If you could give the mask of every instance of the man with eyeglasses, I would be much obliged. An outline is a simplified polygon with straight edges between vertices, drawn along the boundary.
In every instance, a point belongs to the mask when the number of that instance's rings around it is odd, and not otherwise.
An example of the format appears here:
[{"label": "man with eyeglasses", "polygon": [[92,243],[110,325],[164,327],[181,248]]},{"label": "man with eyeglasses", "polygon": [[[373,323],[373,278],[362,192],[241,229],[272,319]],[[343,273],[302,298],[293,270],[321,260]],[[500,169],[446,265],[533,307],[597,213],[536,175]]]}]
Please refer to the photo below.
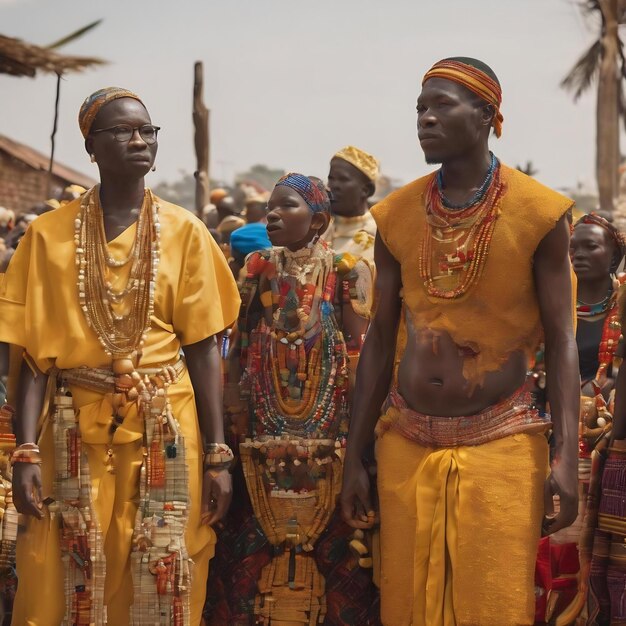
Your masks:
[{"label": "man with eyeglasses", "polygon": [[143,181],[157,156],[157,129],[140,97],[126,90],[106,87],[86,99],[78,117],[87,150],[99,169],[101,182],[79,198],[39,218],[30,226],[11,262],[0,290],[0,341],[20,347],[25,357],[17,393],[16,449],[12,456],[14,502],[25,523],[17,543],[18,589],[12,623],[22,625],[94,624],[116,626],[163,623],[190,626],[200,624],[209,565],[216,538],[212,527],[225,513],[231,500],[230,449],[224,442],[221,394],[221,362],[216,336],[234,321],[241,305],[238,291],[224,257],[204,225],[192,213],[155,197]]}]

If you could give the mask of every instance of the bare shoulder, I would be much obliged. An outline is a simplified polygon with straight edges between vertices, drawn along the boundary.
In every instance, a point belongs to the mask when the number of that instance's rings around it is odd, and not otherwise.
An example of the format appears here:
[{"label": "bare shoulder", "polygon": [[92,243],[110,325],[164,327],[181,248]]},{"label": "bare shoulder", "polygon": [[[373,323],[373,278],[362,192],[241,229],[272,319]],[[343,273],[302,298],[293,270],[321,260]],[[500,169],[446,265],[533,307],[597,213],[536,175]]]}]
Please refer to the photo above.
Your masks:
[{"label": "bare shoulder", "polygon": [[537,248],[534,257],[535,269],[552,269],[566,265],[569,272],[569,253],[570,231],[569,223],[567,215],[562,215],[551,230],[542,239]]}]

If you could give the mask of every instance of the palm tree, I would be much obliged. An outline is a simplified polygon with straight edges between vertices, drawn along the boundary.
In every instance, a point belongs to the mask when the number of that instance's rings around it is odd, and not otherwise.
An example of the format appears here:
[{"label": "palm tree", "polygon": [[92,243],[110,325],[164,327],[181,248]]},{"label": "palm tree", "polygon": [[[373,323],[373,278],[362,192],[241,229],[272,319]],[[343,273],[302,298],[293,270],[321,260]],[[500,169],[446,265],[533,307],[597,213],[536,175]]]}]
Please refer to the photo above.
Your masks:
[{"label": "palm tree", "polygon": [[626,63],[623,44],[619,36],[619,26],[626,22],[626,0],[581,0],[580,7],[587,18],[599,17],[600,31],[597,39],[581,57],[561,83],[562,87],[572,92],[575,102],[597,79],[596,140],[596,175],[601,209],[611,212],[614,210],[619,188],[618,172],[620,152],[619,148],[620,118],[626,111],[623,88],[623,82],[626,75]]}]

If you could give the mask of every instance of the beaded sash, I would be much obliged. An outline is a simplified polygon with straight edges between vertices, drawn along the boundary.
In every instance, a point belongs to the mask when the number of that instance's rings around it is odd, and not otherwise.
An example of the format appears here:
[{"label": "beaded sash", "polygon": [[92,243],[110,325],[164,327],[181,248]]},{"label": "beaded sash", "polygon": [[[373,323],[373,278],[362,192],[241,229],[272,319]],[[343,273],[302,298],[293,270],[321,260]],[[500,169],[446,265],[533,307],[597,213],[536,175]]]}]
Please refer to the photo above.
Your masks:
[{"label": "beaded sash", "polygon": [[531,398],[528,392],[518,391],[509,398],[474,415],[454,417],[446,417],[426,415],[410,409],[397,389],[391,389],[385,407],[385,412],[381,417],[376,427],[376,433],[379,437],[391,427],[408,439],[420,445],[428,447],[450,447],[479,445],[511,435],[522,433],[544,433],[552,426],[549,419],[541,417],[536,409],[531,408]]},{"label": "beaded sash", "polygon": [[[131,564],[134,592],[134,602],[131,608],[131,623],[137,626],[188,626],[190,622],[190,597],[191,567],[184,539],[189,507],[187,472],[184,441],[166,396],[157,396],[156,391],[176,382],[184,370],[183,360],[172,365],[150,370],[140,370],[148,389],[138,400],[138,409],[144,420],[144,461],[141,468],[139,501],[132,541]],[[102,626],[107,624],[106,608],[103,597],[106,568],[102,538],[91,494],[91,485],[87,455],[82,449],[79,427],[71,396],[64,385],[74,385],[104,393],[113,393],[115,376],[108,370],[78,368],[57,373],[58,386],[51,418],[55,453],[54,499],[49,502],[49,511],[59,517],[62,559],[65,571],[66,614],[63,624],[92,624]]]}]

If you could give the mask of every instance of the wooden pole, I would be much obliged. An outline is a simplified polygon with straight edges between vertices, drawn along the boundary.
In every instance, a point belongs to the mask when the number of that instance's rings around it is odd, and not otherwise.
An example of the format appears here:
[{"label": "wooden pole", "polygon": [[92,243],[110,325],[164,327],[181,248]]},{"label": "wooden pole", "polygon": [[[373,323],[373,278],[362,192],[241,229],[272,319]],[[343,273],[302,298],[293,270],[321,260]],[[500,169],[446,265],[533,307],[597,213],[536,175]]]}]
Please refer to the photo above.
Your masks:
[{"label": "wooden pole", "polygon": [[197,168],[194,174],[196,180],[195,201],[195,210],[198,217],[202,218],[202,211],[205,205],[209,203],[209,162],[210,158],[209,141],[209,111],[203,102],[203,64],[199,61],[194,64],[194,72],[193,109],[194,135],[194,140],[197,164]]},{"label": "wooden pole", "polygon": [[59,72],[57,75],[56,91],[53,127],[50,139],[51,139],[51,149],[48,172],[47,194],[47,198],[50,198],[52,190],[53,173],[52,175],[54,162],[55,146],[55,140],[58,124],[59,109],[60,95],[61,75]]}]

